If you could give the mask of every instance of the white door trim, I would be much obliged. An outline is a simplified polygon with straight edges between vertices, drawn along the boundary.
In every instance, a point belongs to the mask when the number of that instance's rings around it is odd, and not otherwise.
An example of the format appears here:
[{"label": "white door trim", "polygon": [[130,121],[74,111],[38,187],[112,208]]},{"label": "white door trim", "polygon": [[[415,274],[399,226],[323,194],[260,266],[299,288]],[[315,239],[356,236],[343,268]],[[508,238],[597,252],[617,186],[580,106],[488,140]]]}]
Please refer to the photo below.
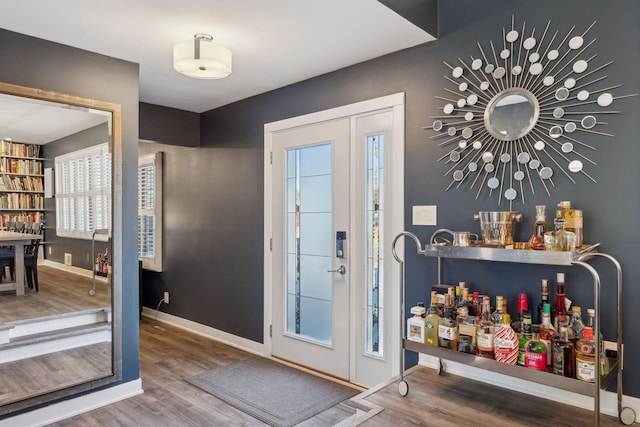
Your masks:
[{"label": "white door trim", "polygon": [[[405,93],[397,93],[373,99],[265,124],[264,129],[264,314],[264,350],[266,355],[272,354],[272,343],[270,332],[272,321],[272,254],[271,250],[272,226],[272,203],[271,196],[273,186],[271,168],[272,136],[274,132],[324,121],[353,116],[384,109],[393,109],[394,121],[397,125],[393,136],[394,146],[391,152],[390,162],[394,171],[391,178],[391,196],[389,203],[393,209],[391,213],[390,227],[386,227],[385,242],[390,243],[395,235],[404,230],[404,150],[405,118],[404,109]],[[392,325],[389,352],[392,364],[399,367],[400,355],[400,329],[399,316],[393,316],[390,320]],[[397,263],[392,262],[384,275],[395,289],[399,273]],[[392,290],[391,304],[399,309],[400,303],[399,291]],[[398,247],[398,256],[403,257],[403,247]],[[354,310],[351,310],[351,317],[355,316]],[[352,328],[352,335],[356,335]]]}]

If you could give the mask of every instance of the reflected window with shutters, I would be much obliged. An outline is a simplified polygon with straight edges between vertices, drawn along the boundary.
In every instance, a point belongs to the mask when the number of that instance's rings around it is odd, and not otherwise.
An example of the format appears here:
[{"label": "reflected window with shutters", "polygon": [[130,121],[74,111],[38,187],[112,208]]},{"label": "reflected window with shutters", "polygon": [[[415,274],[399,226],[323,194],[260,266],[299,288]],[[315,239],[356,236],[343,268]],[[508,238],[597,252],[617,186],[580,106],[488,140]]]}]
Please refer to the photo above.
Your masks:
[{"label": "reflected window with shutters", "polygon": [[111,156],[108,142],[55,157],[56,216],[56,235],[63,237],[86,239],[91,239],[93,231],[97,229],[110,229],[111,219]]},{"label": "reflected window with shutters", "polygon": [[152,154],[139,157],[138,174],[138,250],[139,258],[142,262],[143,268],[154,271],[162,272],[162,151]]}]

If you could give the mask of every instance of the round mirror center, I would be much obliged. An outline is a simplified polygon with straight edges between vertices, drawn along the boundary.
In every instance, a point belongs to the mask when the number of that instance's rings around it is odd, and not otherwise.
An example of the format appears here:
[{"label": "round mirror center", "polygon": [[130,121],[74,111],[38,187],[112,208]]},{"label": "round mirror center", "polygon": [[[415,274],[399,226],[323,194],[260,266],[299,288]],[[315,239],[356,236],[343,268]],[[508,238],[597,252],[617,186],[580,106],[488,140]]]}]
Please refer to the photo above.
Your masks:
[{"label": "round mirror center", "polygon": [[524,89],[509,89],[501,92],[491,99],[487,106],[484,116],[485,127],[491,135],[500,140],[507,141],[512,141],[521,138],[531,131],[537,122],[539,115],[539,104],[534,94]]}]

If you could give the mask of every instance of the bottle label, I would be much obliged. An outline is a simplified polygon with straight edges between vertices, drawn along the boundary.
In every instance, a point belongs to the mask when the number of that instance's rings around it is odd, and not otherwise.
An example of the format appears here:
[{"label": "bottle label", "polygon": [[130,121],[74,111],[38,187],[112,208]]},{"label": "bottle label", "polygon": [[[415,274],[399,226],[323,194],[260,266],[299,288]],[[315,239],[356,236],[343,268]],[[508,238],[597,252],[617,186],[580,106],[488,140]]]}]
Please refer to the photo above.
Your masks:
[{"label": "bottle label", "polygon": [[464,324],[460,324],[459,327],[459,335],[462,336],[462,335],[475,336],[476,334],[476,326],[474,325]]},{"label": "bottle label", "polygon": [[441,338],[448,340],[457,340],[457,337],[458,333],[457,328],[444,325],[439,325],[438,332],[438,336]]},{"label": "bottle label", "polygon": [[494,349],[494,334],[490,333],[482,332],[478,332],[477,337],[477,343],[479,350],[490,351]]},{"label": "bottle label", "polygon": [[554,349],[553,354],[553,373],[560,375],[565,375],[565,365],[568,361],[565,362],[564,357],[564,352],[562,348]]},{"label": "bottle label", "polygon": [[538,370],[546,370],[547,366],[547,354],[545,353],[525,352],[525,367]]},{"label": "bottle label", "polygon": [[423,337],[422,332],[423,328],[419,325],[416,325],[410,324],[408,330],[408,334],[407,339],[412,341],[423,342]]},{"label": "bottle label", "polygon": [[593,361],[577,358],[576,361],[576,377],[580,380],[590,382],[595,382],[595,362]]}]

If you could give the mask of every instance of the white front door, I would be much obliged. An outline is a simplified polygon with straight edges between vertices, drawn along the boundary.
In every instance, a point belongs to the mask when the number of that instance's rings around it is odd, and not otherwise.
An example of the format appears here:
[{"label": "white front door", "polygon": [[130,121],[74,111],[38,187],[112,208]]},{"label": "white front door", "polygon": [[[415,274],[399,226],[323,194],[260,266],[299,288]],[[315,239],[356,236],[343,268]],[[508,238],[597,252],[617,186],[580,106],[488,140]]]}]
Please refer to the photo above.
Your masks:
[{"label": "white front door", "polygon": [[398,270],[391,254],[390,243],[395,235],[403,230],[403,147],[404,97],[400,94],[265,125],[265,146],[268,158],[265,164],[265,232],[268,243],[265,252],[265,319],[270,328],[265,342],[272,355],[361,385],[372,386],[398,373],[400,352],[400,299],[397,286]]},{"label": "white front door", "polygon": [[349,206],[348,166],[349,160],[349,118],[278,132],[273,135],[273,182],[277,183],[273,189],[273,279],[273,320],[272,355],[345,379],[349,379],[349,285],[350,271],[348,251],[343,247],[343,253],[336,253],[336,232],[349,236]]}]

